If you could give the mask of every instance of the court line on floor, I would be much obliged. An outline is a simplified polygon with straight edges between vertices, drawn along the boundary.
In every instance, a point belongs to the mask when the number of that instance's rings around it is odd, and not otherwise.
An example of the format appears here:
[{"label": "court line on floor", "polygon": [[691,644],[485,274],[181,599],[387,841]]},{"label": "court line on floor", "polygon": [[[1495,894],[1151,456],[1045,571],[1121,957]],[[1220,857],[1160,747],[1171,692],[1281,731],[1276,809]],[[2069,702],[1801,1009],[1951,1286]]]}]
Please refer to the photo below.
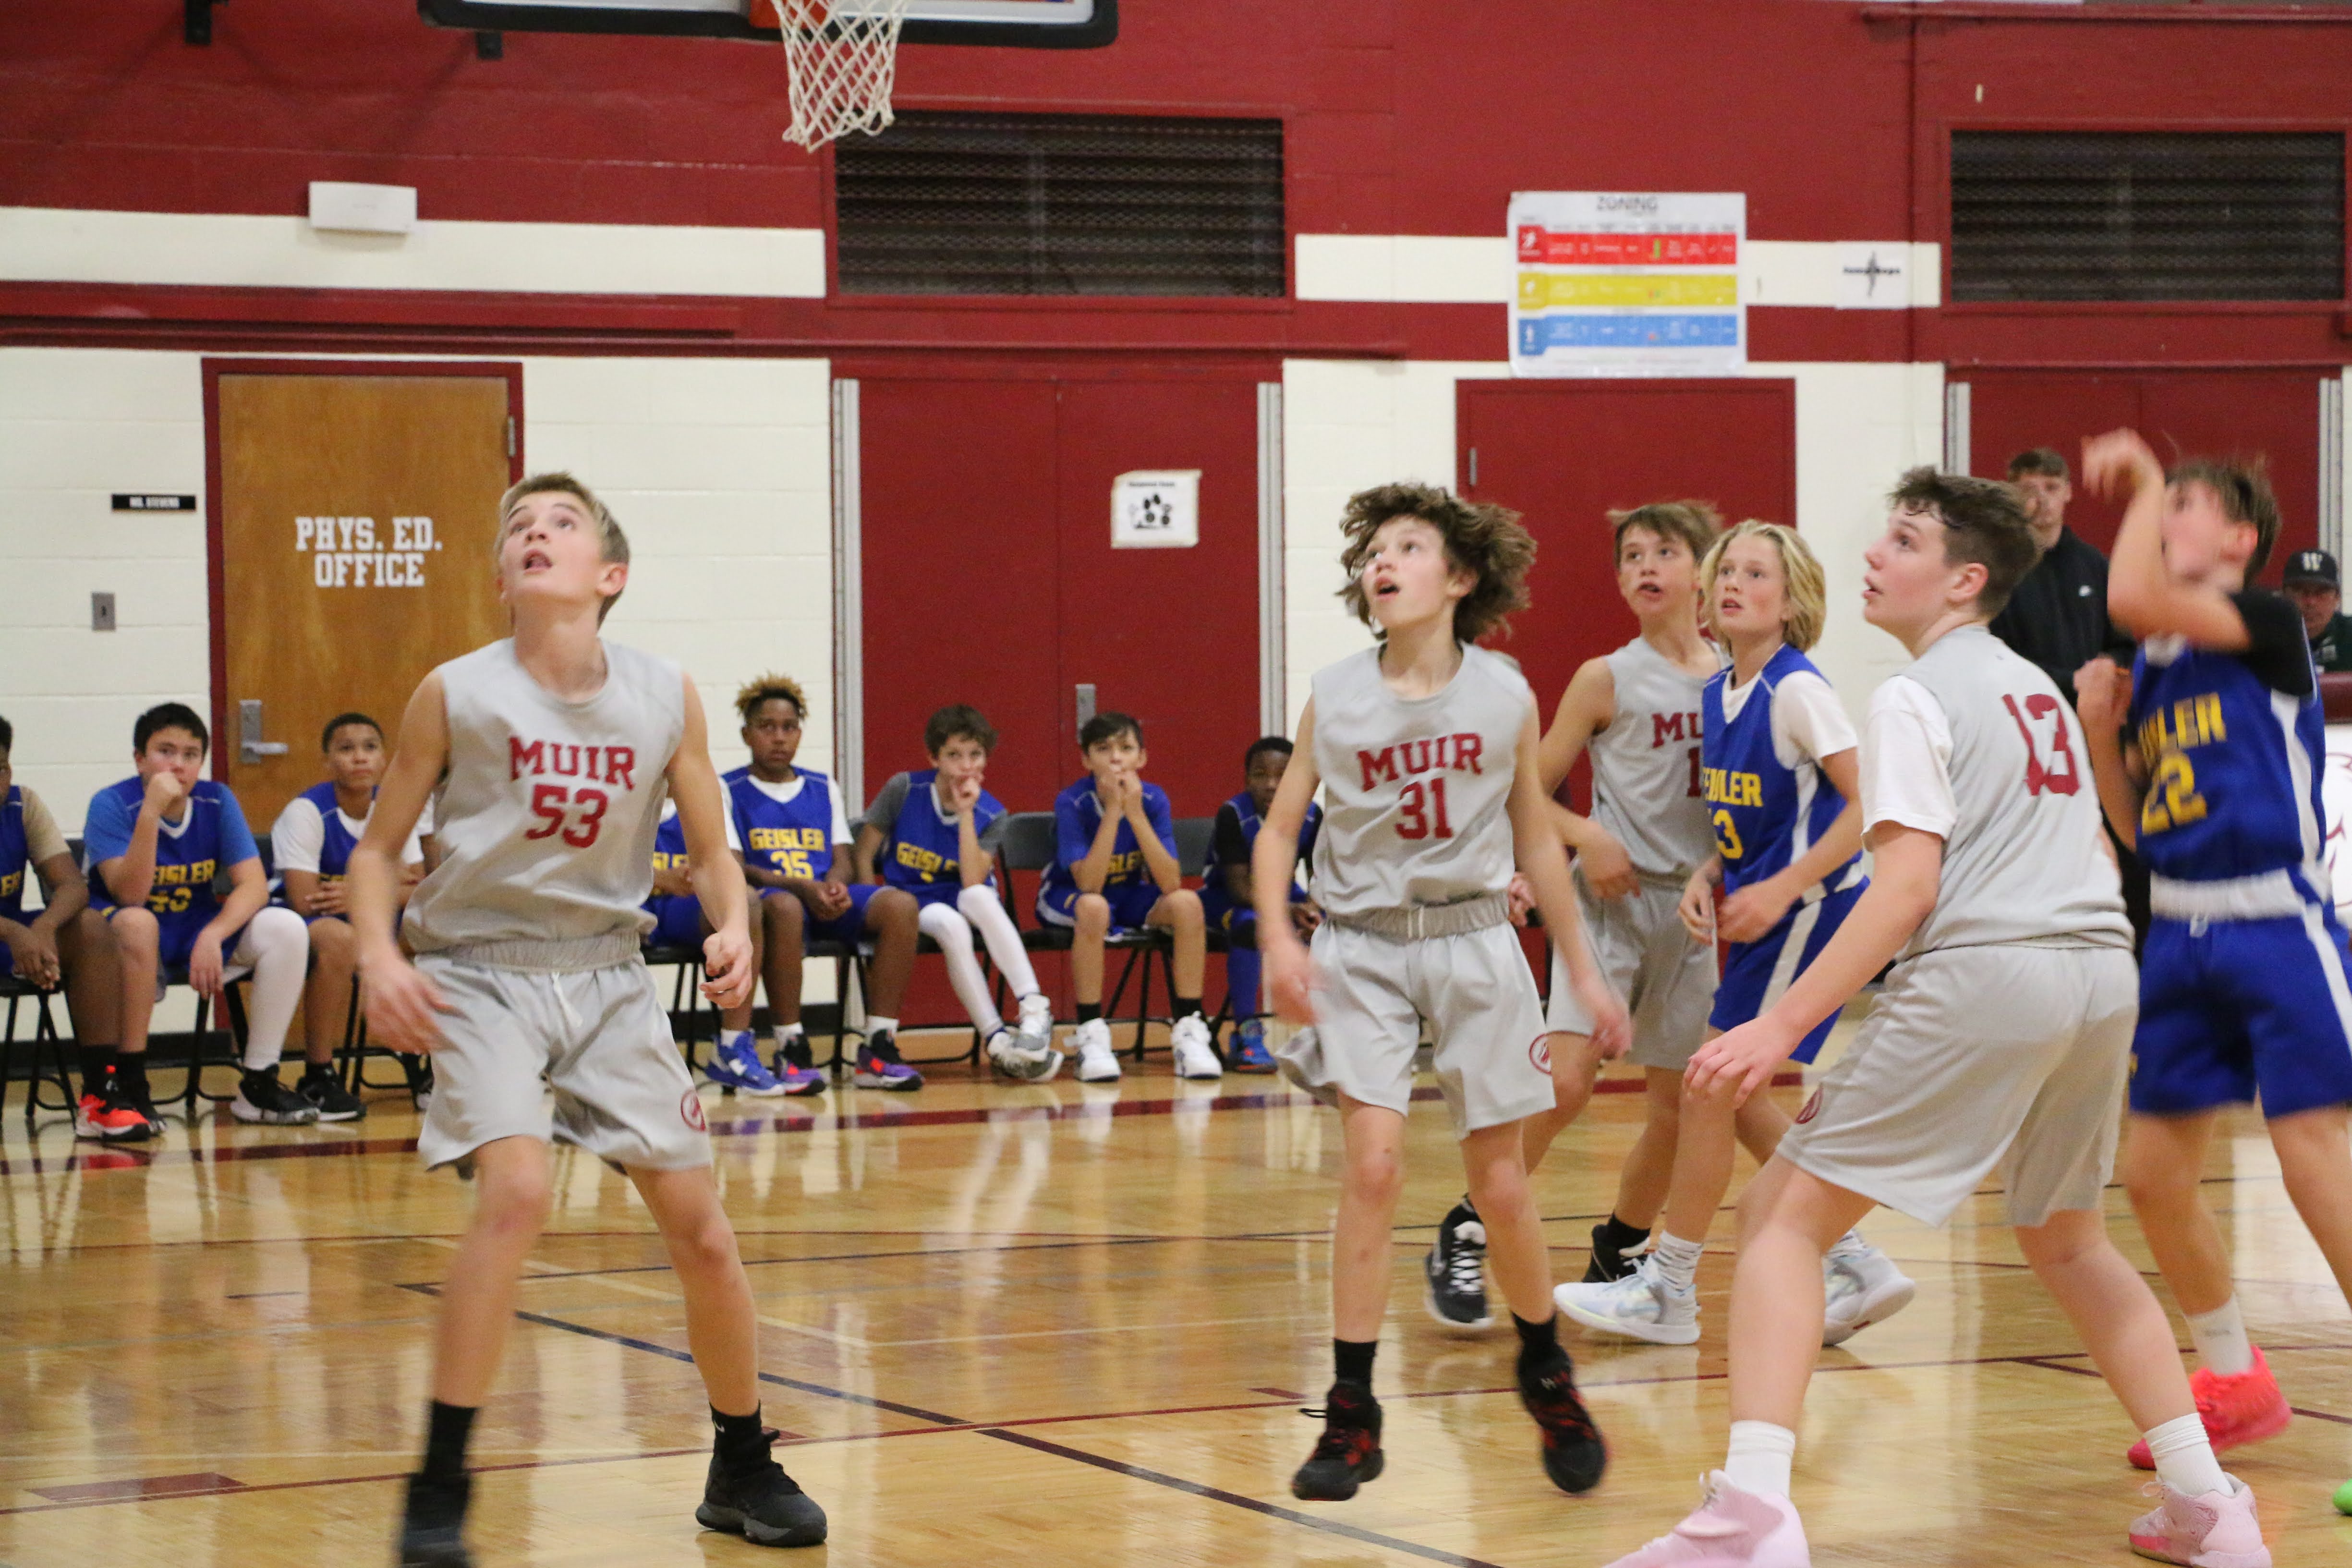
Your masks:
[{"label": "court line on floor", "polygon": [[[2062,1352],[2046,1357],[2024,1358],[2024,1363],[2053,1371],[2097,1379],[2103,1376],[2095,1368],[2064,1364],[2067,1360],[2087,1359],[2087,1352]],[[2293,1414],[2343,1426],[2352,1426],[2352,1417],[2305,1407],[2290,1405]],[[2344,1347],[2277,1345],[2267,1348],[2282,1351],[2311,1349],[2338,1349]]]}]

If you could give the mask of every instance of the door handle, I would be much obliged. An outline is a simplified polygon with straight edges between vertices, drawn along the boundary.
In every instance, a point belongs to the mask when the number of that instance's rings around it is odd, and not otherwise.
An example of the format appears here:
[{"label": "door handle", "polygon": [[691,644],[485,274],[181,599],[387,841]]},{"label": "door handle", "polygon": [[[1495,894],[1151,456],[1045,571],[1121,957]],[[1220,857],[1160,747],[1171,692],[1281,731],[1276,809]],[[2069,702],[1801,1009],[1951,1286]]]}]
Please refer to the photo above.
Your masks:
[{"label": "door handle", "polygon": [[289,752],[287,743],[263,741],[263,701],[257,699],[247,699],[239,701],[239,762],[246,764],[257,763],[268,757],[284,755]]}]

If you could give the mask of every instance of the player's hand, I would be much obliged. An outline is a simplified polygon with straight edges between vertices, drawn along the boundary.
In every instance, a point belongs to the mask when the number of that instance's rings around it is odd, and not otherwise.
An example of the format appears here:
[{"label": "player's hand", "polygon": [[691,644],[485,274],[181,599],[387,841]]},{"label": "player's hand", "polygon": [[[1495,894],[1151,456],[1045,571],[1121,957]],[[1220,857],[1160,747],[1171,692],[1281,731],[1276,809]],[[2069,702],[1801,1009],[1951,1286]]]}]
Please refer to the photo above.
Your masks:
[{"label": "player's hand", "polygon": [[1606,1061],[1622,1058],[1631,1046],[1631,1025],[1627,1006],[1596,968],[1580,980],[1570,980],[1576,994],[1594,1021],[1591,1037],[1598,1059]]},{"label": "player's hand", "polygon": [[1779,1024],[1769,1012],[1702,1044],[1685,1070],[1686,1088],[1694,1094],[1732,1093],[1734,1106],[1744,1105],[1756,1090],[1768,1085],[1778,1068],[1794,1052],[1803,1037]]},{"label": "player's hand", "polygon": [[407,1054],[427,1053],[446,1043],[436,1016],[455,1012],[435,984],[395,949],[384,957],[362,962],[362,998],[371,1041]]},{"label": "player's hand", "polygon": [[1535,908],[1536,900],[1531,882],[1524,874],[1515,871],[1507,887],[1507,904],[1509,921],[1514,927],[1525,928],[1529,911]]},{"label": "player's hand", "polygon": [[1710,868],[1701,868],[1687,882],[1677,906],[1677,914],[1695,942],[1710,945],[1716,942],[1715,882]]},{"label": "player's hand", "polygon": [[962,776],[950,783],[948,789],[948,797],[958,816],[969,816],[976,805],[982,791],[982,781],[981,775],[976,773]]},{"label": "player's hand", "polygon": [[2103,655],[2088,660],[2074,676],[2078,714],[2086,732],[2113,734],[2120,731],[2131,698],[2133,684],[2131,673],[2118,666],[2114,659]]},{"label": "player's hand", "polygon": [[742,924],[734,924],[710,933],[703,942],[706,978],[698,986],[701,994],[718,1008],[728,1009],[742,1005],[750,1000],[756,978],[747,929]]},{"label": "player's hand", "polygon": [[13,958],[14,972],[19,978],[43,988],[54,987],[59,981],[61,970],[54,934],[26,923],[16,928],[17,934],[9,938],[5,944]]},{"label": "player's hand", "polygon": [[220,999],[224,967],[221,935],[208,927],[199,932],[193,945],[188,961],[188,984],[198,994],[217,1003]]},{"label": "player's hand", "polygon": [[1593,840],[1580,848],[1577,858],[1587,884],[1595,896],[1604,900],[1621,899],[1636,891],[1640,883],[1627,851],[1614,837],[1595,826]]},{"label": "player's hand", "polygon": [[1143,783],[1139,774],[1122,770],[1118,776],[1119,804],[1122,813],[1141,824],[1143,818],[1144,805]]},{"label": "player's hand", "polygon": [[653,890],[656,895],[675,897],[690,895],[694,891],[690,869],[673,866],[656,870],[653,874]]},{"label": "player's hand", "polygon": [[1311,899],[1293,901],[1288,907],[1294,929],[1302,940],[1311,935],[1321,924],[1324,917],[1320,906]]},{"label": "player's hand", "polygon": [[1264,975],[1266,996],[1271,1000],[1277,1016],[1295,1025],[1310,1025],[1318,1021],[1312,995],[1319,984],[1308,948],[1295,939],[1286,937],[1274,941],[1264,952]]},{"label": "player's hand", "polygon": [[168,816],[188,793],[176,775],[167,771],[159,771],[146,780],[142,800],[142,809],[162,816]]},{"label": "player's hand", "polygon": [[2102,497],[2127,498],[2152,485],[2160,489],[2165,481],[2164,466],[2146,442],[2135,430],[2118,429],[2084,441],[2083,473],[2086,487]]},{"label": "player's hand", "polygon": [[310,900],[310,913],[316,915],[338,915],[346,913],[348,907],[343,879],[339,878],[331,880],[322,879],[315,889]]},{"label": "player's hand", "polygon": [[851,898],[847,888],[838,880],[828,879],[814,885],[815,896],[814,911],[823,921],[837,919],[848,911],[851,906]]},{"label": "player's hand", "polygon": [[1717,930],[1726,942],[1750,942],[1764,937],[1784,918],[1801,890],[1789,887],[1780,875],[1744,887],[1723,900],[1717,912]]}]

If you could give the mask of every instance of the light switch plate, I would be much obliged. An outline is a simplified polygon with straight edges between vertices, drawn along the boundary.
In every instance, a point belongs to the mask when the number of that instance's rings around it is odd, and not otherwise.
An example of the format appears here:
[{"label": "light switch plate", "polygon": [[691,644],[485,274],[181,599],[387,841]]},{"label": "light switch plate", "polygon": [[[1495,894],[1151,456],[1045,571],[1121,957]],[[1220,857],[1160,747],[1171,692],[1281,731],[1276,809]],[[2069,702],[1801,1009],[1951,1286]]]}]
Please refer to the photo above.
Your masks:
[{"label": "light switch plate", "polygon": [[91,595],[91,625],[93,631],[109,632],[117,630],[116,595],[110,592],[94,592]]}]

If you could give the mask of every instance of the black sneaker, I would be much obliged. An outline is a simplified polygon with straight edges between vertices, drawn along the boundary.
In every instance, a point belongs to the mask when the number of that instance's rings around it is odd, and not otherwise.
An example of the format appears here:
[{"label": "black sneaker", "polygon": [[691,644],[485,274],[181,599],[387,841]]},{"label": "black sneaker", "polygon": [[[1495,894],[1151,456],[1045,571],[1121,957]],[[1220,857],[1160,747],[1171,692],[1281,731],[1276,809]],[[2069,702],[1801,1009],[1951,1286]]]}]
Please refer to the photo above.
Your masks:
[{"label": "black sneaker", "polygon": [[296,1093],[316,1110],[320,1122],[341,1122],[363,1119],[368,1112],[364,1102],[346,1089],[331,1071],[305,1074],[297,1086]]},{"label": "black sneaker", "polygon": [[463,1525],[470,1494],[470,1476],[462,1476],[454,1486],[445,1483],[428,1483],[421,1474],[408,1477],[399,1550],[400,1568],[472,1568],[473,1560],[463,1541]]},{"label": "black sneaker", "polygon": [[1293,1476],[1292,1491],[1297,1498],[1313,1500],[1349,1500],[1362,1485],[1378,1478],[1385,1465],[1380,1444],[1381,1411],[1367,1385],[1337,1380],[1330,1387],[1325,1407],[1304,1409],[1303,1414],[1326,1420],[1326,1427],[1310,1457]]},{"label": "black sneaker", "polygon": [[228,1108],[236,1120],[243,1122],[273,1125],[304,1125],[318,1122],[320,1114],[317,1105],[285,1087],[275,1070],[247,1071]]},{"label": "black sneaker", "polygon": [[705,1497],[694,1517],[705,1528],[739,1533],[755,1544],[782,1547],[816,1545],[825,1542],[828,1523],[824,1510],[771,1458],[763,1458],[756,1468],[731,1474],[722,1468],[719,1457],[714,1453],[707,1478]]},{"label": "black sneaker", "polygon": [[142,1071],[136,1081],[122,1081],[119,1095],[123,1105],[142,1117],[152,1137],[160,1137],[165,1132],[165,1121],[153,1102]]},{"label": "black sneaker", "polygon": [[1584,1283],[1602,1283],[1614,1281],[1633,1272],[1637,1264],[1624,1256],[1606,1237],[1611,1226],[1606,1222],[1593,1227],[1591,1233],[1591,1255],[1582,1279]]},{"label": "black sneaker", "polygon": [[804,1033],[786,1040],[777,1053],[776,1075],[782,1079],[786,1068],[805,1071],[814,1071],[813,1044]]},{"label": "black sneaker", "polygon": [[1587,1491],[1598,1484],[1608,1464],[1606,1445],[1575,1388],[1571,1363],[1563,1351],[1550,1371],[1532,1376],[1523,1368],[1517,1378],[1521,1400],[1543,1433],[1542,1458],[1546,1473],[1555,1486],[1570,1494]]},{"label": "black sneaker", "polygon": [[1424,1305],[1430,1315],[1441,1324],[1454,1329],[1483,1330],[1494,1324],[1484,1289],[1485,1232],[1482,1222],[1464,1206],[1458,1205],[1441,1221],[1436,1238],[1424,1259]]}]

